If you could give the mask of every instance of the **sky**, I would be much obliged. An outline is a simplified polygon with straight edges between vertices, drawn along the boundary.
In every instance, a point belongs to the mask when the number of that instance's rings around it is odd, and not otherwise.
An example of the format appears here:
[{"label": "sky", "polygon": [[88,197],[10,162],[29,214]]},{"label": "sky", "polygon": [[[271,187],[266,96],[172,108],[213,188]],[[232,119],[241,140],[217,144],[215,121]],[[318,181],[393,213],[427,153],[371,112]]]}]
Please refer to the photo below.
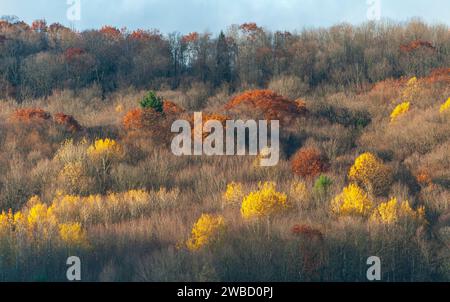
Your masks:
[{"label": "sky", "polygon": [[287,30],[291,31],[315,27],[325,27],[344,22],[355,24],[366,22],[369,18],[386,19],[402,22],[417,17],[429,23],[444,23],[450,26],[450,0],[445,0],[0,0],[0,15],[15,15],[29,24],[34,19],[46,19],[49,24],[55,22],[81,30],[99,28],[104,25],[111,25],[119,28],[126,27],[131,30],[139,28],[146,29],[158,29],[165,33],[170,33],[176,31],[183,33],[209,31],[215,33],[225,29],[232,24],[241,24],[245,22],[255,22],[259,25],[271,30]]}]

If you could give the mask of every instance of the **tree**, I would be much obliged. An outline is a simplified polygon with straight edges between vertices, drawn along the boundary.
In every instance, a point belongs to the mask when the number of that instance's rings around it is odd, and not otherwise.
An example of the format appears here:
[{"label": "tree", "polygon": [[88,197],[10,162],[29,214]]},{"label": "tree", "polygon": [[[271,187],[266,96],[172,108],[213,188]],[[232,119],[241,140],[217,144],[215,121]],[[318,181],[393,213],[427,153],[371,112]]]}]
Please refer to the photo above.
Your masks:
[{"label": "tree", "polygon": [[226,38],[225,34],[221,31],[217,41],[216,48],[216,59],[215,82],[215,86],[220,86],[224,82],[230,83],[232,79],[231,72],[231,58],[229,46]]},{"label": "tree", "polygon": [[161,97],[157,96],[155,92],[154,91],[150,91],[143,99],[140,103],[140,106],[144,109],[153,109],[158,112],[163,112],[163,100]]}]

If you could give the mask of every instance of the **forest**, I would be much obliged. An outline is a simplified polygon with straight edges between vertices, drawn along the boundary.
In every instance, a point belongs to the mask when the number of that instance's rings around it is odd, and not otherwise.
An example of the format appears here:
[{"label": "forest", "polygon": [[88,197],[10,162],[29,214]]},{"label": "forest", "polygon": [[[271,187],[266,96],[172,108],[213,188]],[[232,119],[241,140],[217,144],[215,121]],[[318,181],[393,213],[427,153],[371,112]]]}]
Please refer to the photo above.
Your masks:
[{"label": "forest", "polygon": [[[295,32],[271,31],[251,22],[230,26],[219,33],[162,33],[155,29],[130,30],[108,26],[82,32],[38,19],[30,24],[17,20],[0,20],[0,281],[67,281],[67,260],[76,257],[81,261],[81,281],[340,281],[367,281],[367,259],[381,259],[381,281],[450,281],[450,27],[414,19],[400,24],[392,21],[370,22],[358,25],[340,24],[326,28],[305,28]],[[279,121],[279,161],[273,166],[260,165],[269,155],[265,152],[243,156],[175,155],[171,150],[173,121],[184,120],[198,140],[206,140],[211,133],[193,124],[197,112],[203,125],[214,120],[225,129],[229,120]]]}]

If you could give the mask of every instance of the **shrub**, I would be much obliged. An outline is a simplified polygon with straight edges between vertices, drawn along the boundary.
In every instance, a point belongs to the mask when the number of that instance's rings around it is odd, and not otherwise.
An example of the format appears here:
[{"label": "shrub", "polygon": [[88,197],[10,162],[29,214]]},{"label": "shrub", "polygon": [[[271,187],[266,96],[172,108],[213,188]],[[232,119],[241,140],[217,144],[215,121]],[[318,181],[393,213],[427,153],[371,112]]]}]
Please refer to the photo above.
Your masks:
[{"label": "shrub", "polygon": [[333,182],[332,181],[330,178],[324,175],[321,175],[316,181],[314,185],[313,189],[316,194],[322,195],[326,195]]},{"label": "shrub", "polygon": [[299,150],[293,157],[291,164],[293,173],[301,177],[310,179],[315,177],[321,173],[328,171],[329,165],[326,159],[320,152],[318,149],[311,147],[307,147]]},{"label": "shrub", "polygon": [[371,153],[367,152],[360,155],[355,161],[348,174],[350,181],[355,182],[362,187],[368,192],[372,193],[376,195],[381,195],[387,191],[391,182],[391,173],[389,168],[376,156]]},{"label": "shrub", "polygon": [[67,244],[70,247],[87,247],[87,236],[80,223],[63,223],[59,225],[59,235],[63,242]]},{"label": "shrub", "polygon": [[55,114],[54,119],[55,123],[63,127],[68,131],[73,132],[78,132],[82,130],[82,128],[78,122],[73,116],[64,114],[65,113],[59,113]]},{"label": "shrub", "polygon": [[19,109],[14,112],[10,118],[14,121],[27,123],[34,122],[43,122],[47,121],[51,119],[51,114],[41,109],[35,108],[27,108],[23,109]]},{"label": "shrub", "polygon": [[375,209],[372,215],[371,220],[374,222],[385,224],[394,224],[402,220],[405,220],[415,222],[425,222],[425,208],[421,207],[416,210],[412,209],[408,201],[404,201],[401,203],[398,202],[396,198],[392,198],[390,201],[382,203]]},{"label": "shrub", "polygon": [[450,107],[450,96],[445,103],[441,105],[439,112],[442,113],[447,112],[445,111],[449,111]]},{"label": "shrub", "polygon": [[225,228],[225,224],[224,217],[219,215],[215,215],[203,214],[193,226],[190,238],[186,242],[187,248],[191,251],[197,251],[206,246],[217,240],[221,235]]},{"label": "shrub", "polygon": [[49,207],[45,204],[36,196],[30,199],[27,205],[24,209],[13,214],[11,210],[6,214],[4,211],[0,216],[0,237],[7,235],[11,243],[16,244],[20,244],[22,240],[27,240],[24,243],[32,245],[36,247],[43,247],[49,242],[61,243],[67,247],[88,247],[87,240],[85,233],[80,224],[76,223],[65,224],[60,222],[56,214],[53,210],[53,207]]},{"label": "shrub", "polygon": [[255,111],[260,111],[267,120],[284,120],[290,117],[294,117],[303,112],[299,112],[299,108],[295,102],[290,101],[270,90],[249,90],[233,98],[230,102],[226,104],[225,109],[230,110],[244,109],[254,114]]},{"label": "shrub", "polygon": [[83,225],[92,225],[105,223],[114,223],[130,219],[143,217],[143,215],[148,214],[153,210],[165,209],[174,206],[176,201],[179,196],[179,190],[175,189],[169,191],[163,188],[158,191],[130,190],[125,192],[115,193],[110,193],[106,195],[93,195],[85,196],[57,194],[53,199],[50,208],[53,214],[57,217],[59,221],[66,223],[79,222]]},{"label": "shrub", "polygon": [[269,218],[283,211],[288,208],[287,195],[283,193],[276,191],[276,184],[272,182],[259,183],[259,190],[252,192],[247,196],[243,200],[241,210],[242,217],[246,219],[256,218],[260,218],[264,217]]},{"label": "shrub", "polygon": [[163,100],[161,97],[157,96],[155,92],[153,91],[149,91],[145,97],[141,100],[140,105],[142,109],[152,109],[156,111],[157,112],[163,112]]},{"label": "shrub", "polygon": [[305,94],[309,89],[309,85],[303,81],[299,77],[293,76],[282,76],[272,80],[269,84],[268,88],[278,93],[287,97],[292,100],[297,98]]},{"label": "shrub", "polygon": [[396,121],[398,118],[408,112],[410,108],[410,103],[408,102],[404,102],[395,107],[390,116],[392,122]]},{"label": "shrub", "polygon": [[417,96],[420,90],[419,83],[417,77],[412,77],[407,81],[406,86],[402,91],[401,96],[401,98],[402,102],[407,103],[413,102]]},{"label": "shrub", "polygon": [[355,184],[351,184],[343,189],[342,193],[341,193],[332,200],[331,208],[333,213],[340,215],[361,216],[366,217],[371,213],[373,206],[373,202],[369,198],[368,194],[357,185]]},{"label": "shrub", "polygon": [[87,154],[92,163],[96,173],[96,180],[98,181],[100,192],[105,192],[109,187],[111,170],[114,164],[123,159],[125,154],[122,146],[114,140],[106,138],[108,139],[97,139],[87,150]]},{"label": "shrub", "polygon": [[241,185],[241,183],[230,182],[227,186],[226,192],[223,194],[223,198],[225,202],[229,204],[233,204],[241,202],[244,196],[242,183]]},{"label": "shrub", "polygon": [[105,139],[98,139],[87,149],[87,153],[90,158],[94,160],[100,159],[103,161],[110,161],[116,159],[120,159],[123,155],[123,150],[121,146],[116,141],[112,139],[107,138]]},{"label": "shrub", "polygon": [[307,207],[309,207],[310,202],[309,197],[310,199],[309,192],[307,186],[305,182],[299,181],[294,181],[291,185],[290,187],[289,196],[292,200],[296,202],[300,208]]},{"label": "shrub", "polygon": [[184,109],[183,109],[174,103],[170,101],[165,100],[163,103],[163,112],[166,114],[180,114],[184,112]]}]

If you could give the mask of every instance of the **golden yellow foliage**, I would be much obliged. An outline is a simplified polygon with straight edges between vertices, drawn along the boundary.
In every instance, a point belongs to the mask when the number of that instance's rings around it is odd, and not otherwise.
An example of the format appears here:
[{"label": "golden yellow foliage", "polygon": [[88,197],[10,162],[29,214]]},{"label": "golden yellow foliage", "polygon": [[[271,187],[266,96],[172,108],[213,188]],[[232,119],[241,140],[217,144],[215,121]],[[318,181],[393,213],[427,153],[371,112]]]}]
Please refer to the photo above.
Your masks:
[{"label": "golden yellow foliage", "polygon": [[274,215],[288,208],[287,195],[283,193],[276,191],[276,184],[272,182],[266,182],[262,184],[259,184],[259,190],[252,192],[247,196],[244,199],[242,203],[241,212],[243,218],[247,219],[265,217],[269,217]]},{"label": "golden yellow foliage", "polygon": [[373,203],[370,199],[367,193],[363,190],[356,184],[351,184],[343,189],[342,193],[341,193],[332,200],[331,208],[333,213],[340,215],[361,216],[368,216],[373,208]]},{"label": "golden yellow foliage", "polygon": [[219,215],[215,215],[203,214],[194,225],[190,237],[186,243],[187,248],[192,251],[196,251],[204,247],[214,241],[218,239],[225,228],[225,224],[224,217]]},{"label": "golden yellow foliage", "polygon": [[85,232],[82,228],[80,223],[64,223],[59,225],[59,235],[62,241],[71,247],[88,247],[86,234]]},{"label": "golden yellow foliage", "polygon": [[123,148],[116,141],[112,139],[107,138],[105,139],[99,139],[94,142],[87,150],[88,156],[92,159],[96,159],[100,158],[105,159],[117,159],[123,157]]},{"label": "golden yellow foliage", "polygon": [[26,240],[27,243],[40,245],[46,242],[54,241],[73,246],[84,247],[88,247],[87,239],[80,223],[61,224],[52,207],[47,207],[39,198],[35,196],[28,201],[27,205],[23,211],[18,211],[13,216],[12,209],[7,213],[3,212],[0,216],[0,236],[8,236],[13,242],[15,239]]},{"label": "golden yellow foliage", "polygon": [[395,107],[390,116],[391,120],[391,122],[394,122],[398,117],[403,115],[409,111],[410,107],[410,102],[404,102]]},{"label": "golden yellow foliage", "polygon": [[390,201],[382,203],[377,207],[372,215],[371,220],[374,222],[385,224],[393,224],[398,222],[402,219],[407,219],[411,221],[420,222],[425,221],[425,208],[421,207],[416,210],[412,209],[408,201],[404,201],[401,203],[398,202],[396,198],[392,198]]},{"label": "golden yellow foliage", "polygon": [[385,192],[388,188],[391,181],[391,176],[390,169],[376,156],[371,153],[367,152],[362,154],[355,160],[354,165],[350,169],[348,176],[351,181],[356,183],[367,191],[376,194],[381,194]]},{"label": "golden yellow foliage", "polygon": [[413,102],[414,100],[417,96],[420,90],[419,83],[417,77],[411,77],[406,84],[406,86],[403,90],[401,96],[401,98],[402,102],[407,103]]},{"label": "golden yellow foliage", "polygon": [[445,103],[441,105],[440,109],[440,113],[445,113],[443,112],[449,111],[450,107],[450,96]]},{"label": "golden yellow foliage", "polygon": [[52,203],[51,207],[52,211],[58,215],[62,221],[69,222],[79,221],[88,224],[106,222],[119,221],[129,217],[136,217],[149,210],[152,205],[150,196],[148,192],[141,190],[131,190],[124,193],[111,193],[105,196],[97,195],[91,195],[86,197],[70,195],[64,195],[56,196]]},{"label": "golden yellow foliage", "polygon": [[232,182],[227,185],[227,188],[224,194],[223,193],[223,198],[226,203],[231,204],[239,203],[242,199],[244,197],[243,188],[242,184],[240,183]]}]

